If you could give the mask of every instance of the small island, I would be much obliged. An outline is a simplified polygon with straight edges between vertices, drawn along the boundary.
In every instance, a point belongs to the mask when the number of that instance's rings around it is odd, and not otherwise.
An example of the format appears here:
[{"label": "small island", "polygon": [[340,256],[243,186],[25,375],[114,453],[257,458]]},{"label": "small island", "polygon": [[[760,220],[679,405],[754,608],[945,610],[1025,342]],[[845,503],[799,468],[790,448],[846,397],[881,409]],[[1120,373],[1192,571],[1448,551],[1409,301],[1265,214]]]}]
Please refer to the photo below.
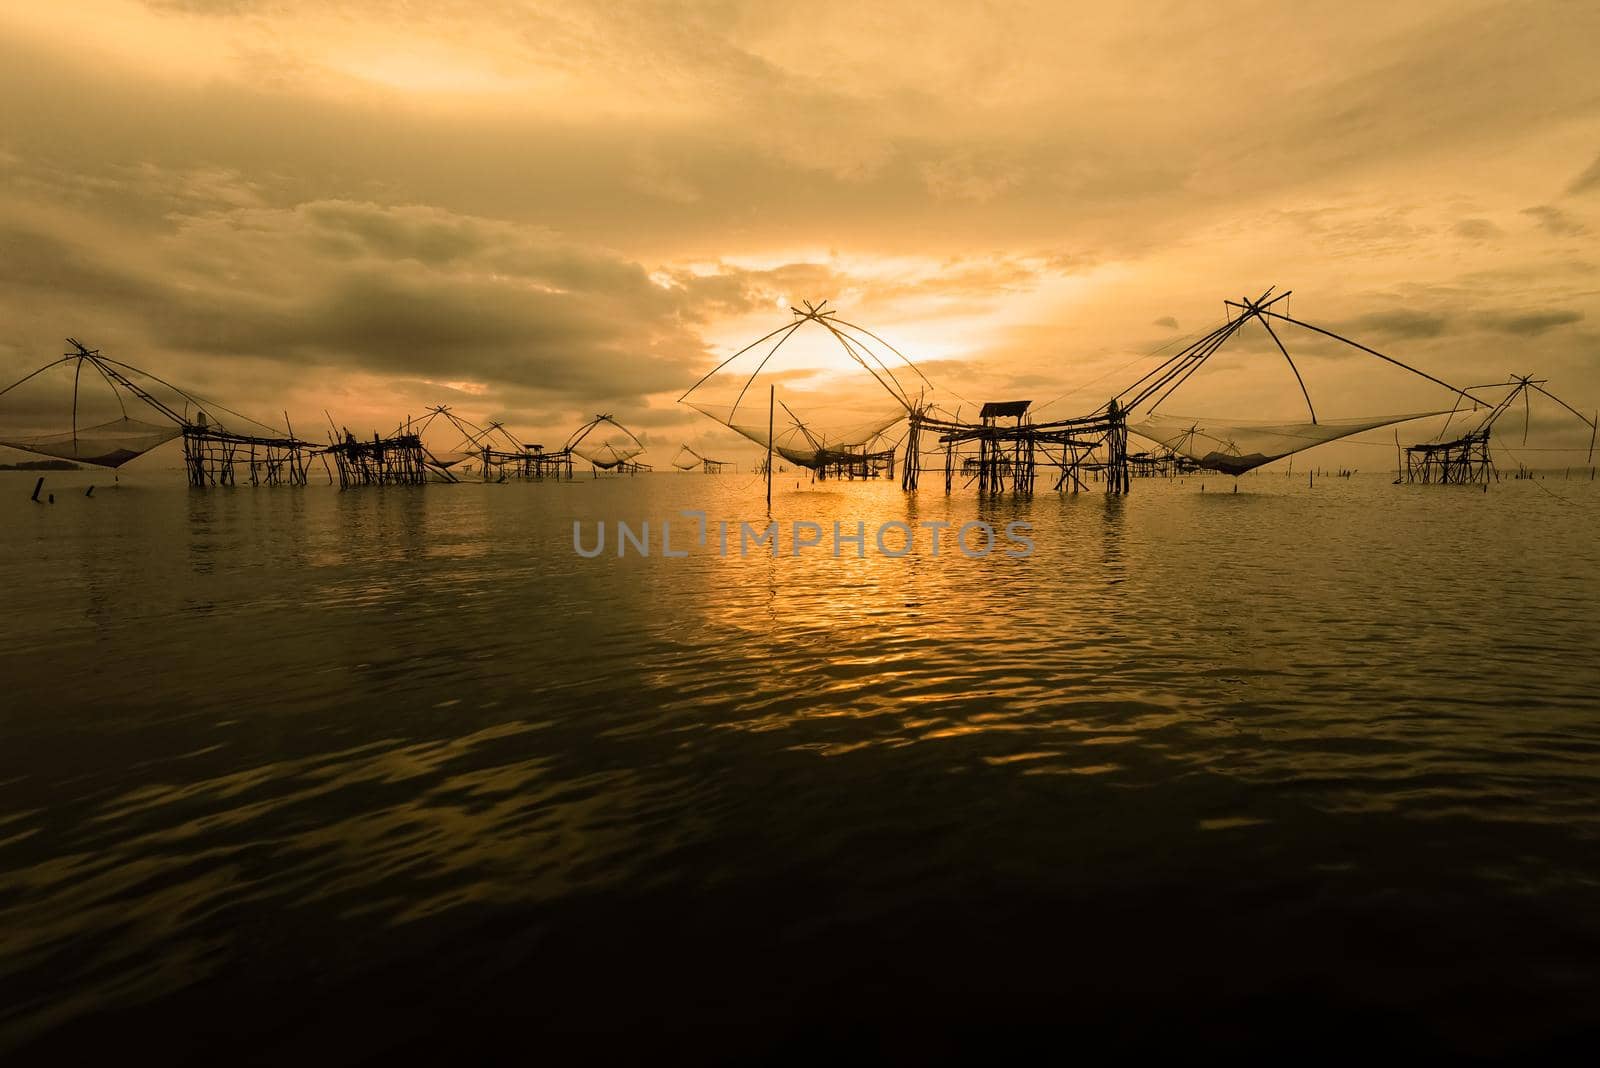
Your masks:
[{"label": "small island", "polygon": [[57,471],[82,470],[81,465],[63,459],[51,459],[47,460],[24,461],[13,464],[9,463],[0,463],[0,471]]}]

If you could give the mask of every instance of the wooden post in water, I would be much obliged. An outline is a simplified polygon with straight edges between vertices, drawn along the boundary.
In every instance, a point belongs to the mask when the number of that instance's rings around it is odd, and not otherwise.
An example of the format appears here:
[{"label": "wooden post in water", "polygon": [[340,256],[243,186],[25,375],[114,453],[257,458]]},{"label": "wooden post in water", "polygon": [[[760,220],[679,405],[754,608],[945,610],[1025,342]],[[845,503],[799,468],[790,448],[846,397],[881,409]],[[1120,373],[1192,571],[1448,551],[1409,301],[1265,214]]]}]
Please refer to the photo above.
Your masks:
[{"label": "wooden post in water", "polygon": [[767,483],[766,488],[767,506],[770,513],[772,493],[773,449],[775,406],[775,383],[769,386],[769,432],[767,466]]}]

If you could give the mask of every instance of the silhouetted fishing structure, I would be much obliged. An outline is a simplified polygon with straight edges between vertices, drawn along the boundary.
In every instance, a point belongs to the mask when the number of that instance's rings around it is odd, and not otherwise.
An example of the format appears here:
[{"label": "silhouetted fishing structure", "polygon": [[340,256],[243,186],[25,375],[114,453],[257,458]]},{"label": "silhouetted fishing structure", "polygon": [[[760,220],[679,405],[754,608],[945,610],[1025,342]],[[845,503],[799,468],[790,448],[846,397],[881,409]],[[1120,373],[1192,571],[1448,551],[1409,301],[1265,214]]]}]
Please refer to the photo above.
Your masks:
[{"label": "silhouetted fishing structure", "polygon": [[571,453],[566,451],[546,452],[540,444],[528,444],[515,451],[497,451],[486,446],[482,461],[485,472],[492,468],[498,471],[503,481],[509,478],[525,481],[541,481],[547,478],[557,479],[574,477],[574,465]]},{"label": "silhouetted fishing structure", "polygon": [[883,478],[894,478],[896,465],[896,452],[894,448],[874,449],[869,445],[858,449],[845,448],[831,451],[814,471],[819,481],[829,478],[849,480]]},{"label": "silhouetted fishing structure", "polygon": [[1164,448],[1156,452],[1142,451],[1129,453],[1127,460],[1130,472],[1134,478],[1170,478],[1193,473],[1200,470],[1198,463],[1191,458]]},{"label": "silhouetted fishing structure", "polygon": [[[1235,476],[1307,448],[1381,426],[1443,412],[1429,412],[1331,421],[1318,416],[1307,385],[1272,320],[1313,332],[1369,354],[1466,397],[1462,391],[1401,362],[1333,332],[1287,316],[1275,308],[1289,293],[1274,296],[1270,288],[1258,298],[1224,302],[1231,311],[1224,323],[1183,348],[1114,396],[1107,404],[1085,415],[1045,422],[1030,421],[1028,401],[984,403],[974,424],[923,409],[912,413],[903,486],[913,490],[918,484],[921,435],[931,430],[945,452],[945,486],[948,493],[958,472],[981,492],[1033,492],[1038,465],[1059,471],[1052,489],[1078,493],[1091,481],[1104,481],[1107,493],[1128,494],[1133,475],[1211,470]],[[1260,324],[1290,368],[1306,405],[1309,423],[1249,423],[1205,417],[1169,416],[1158,409],[1251,321]],[[1156,443],[1159,452],[1129,452],[1129,432]]]},{"label": "silhouetted fishing structure", "polygon": [[922,437],[929,433],[944,454],[944,492],[952,492],[959,474],[963,485],[975,484],[979,493],[1016,492],[1033,493],[1038,466],[1054,467],[1058,473],[1051,489],[1075,493],[1087,489],[1091,471],[1106,481],[1108,493],[1126,493],[1131,475],[1127,463],[1127,431],[1123,412],[1113,404],[1096,414],[1041,423],[1028,422],[1029,400],[984,403],[975,424],[940,415],[930,407],[911,413],[901,486],[909,491],[918,488],[922,466]]},{"label": "silhouetted fishing structure", "polygon": [[[1258,298],[1224,302],[1229,311],[1224,323],[1175,353],[1091,413],[1046,421],[1034,421],[1029,400],[990,401],[978,407],[975,421],[930,399],[934,384],[903,353],[866,328],[842,320],[824,302],[791,308],[794,319],[723,360],[687,391],[680,400],[819,477],[892,475],[894,460],[868,445],[897,421],[908,421],[901,466],[901,486],[908,491],[919,488],[926,453],[943,454],[945,491],[952,492],[958,480],[982,493],[1033,493],[1039,466],[1054,470],[1053,490],[1077,493],[1099,480],[1111,494],[1129,493],[1134,473],[1212,470],[1236,476],[1299,451],[1360,432],[1445,411],[1331,420],[1319,417],[1304,378],[1279,331],[1288,326],[1310,332],[1376,358],[1444,388],[1476,407],[1480,401],[1446,382],[1330,330],[1288,316],[1279,307],[1290,293],[1275,295],[1270,288]],[[1259,323],[1292,373],[1308,410],[1309,422],[1251,423],[1168,415],[1158,409],[1249,323]],[[773,389],[767,413],[745,401],[757,376],[796,332],[810,323],[818,326],[899,405],[875,418],[826,427],[823,415],[802,415]],[[719,404],[700,395],[705,384],[747,357],[755,366],[734,376],[731,403]],[[1129,450],[1129,432],[1156,443],[1157,452]],[[922,380],[915,397],[900,378],[909,372]],[[768,428],[778,417],[785,424],[781,433]]]},{"label": "silhouetted fishing structure", "polygon": [[687,472],[698,469],[704,473],[717,474],[729,469],[737,470],[736,465],[731,462],[712,459],[702,455],[684,443],[672,461],[672,466],[681,471]]},{"label": "silhouetted fishing structure", "polygon": [[[973,486],[979,494],[1032,494],[1042,467],[1053,491],[1077,493],[1101,482],[1108,494],[1128,494],[1134,477],[1169,477],[1208,470],[1236,477],[1303,450],[1380,427],[1434,415],[1448,416],[1437,439],[1401,449],[1396,481],[1485,484],[1498,476],[1491,453],[1494,426],[1521,400],[1526,441],[1529,403],[1536,394],[1560,405],[1590,429],[1589,462],[1592,466],[1599,418],[1588,417],[1528,375],[1465,390],[1357,341],[1287,314],[1284,294],[1270,288],[1257,297],[1225,301],[1225,321],[1162,361],[1091,412],[1040,421],[1032,400],[942,403],[934,385],[916,364],[878,334],[842,319],[823,301],[790,308],[794,318],[726,358],[687,390],[679,400],[764,448],[763,474],[773,457],[811,473],[815,480],[899,478],[904,490],[917,490],[929,458],[942,463],[944,491]],[[596,414],[553,452],[520,439],[499,422],[476,423],[439,404],[418,421],[408,417],[391,435],[363,439],[329,421],[329,441],[320,446],[281,429],[262,424],[68,338],[72,350],[0,391],[0,398],[53,371],[71,377],[68,429],[0,429],[0,444],[73,462],[114,469],[175,438],[182,438],[185,476],[191,487],[304,484],[316,457],[341,488],[455,482],[475,469],[485,482],[571,478],[580,460],[595,473],[644,473],[644,442],[609,414]],[[1305,421],[1260,422],[1169,414],[1162,406],[1252,323],[1291,372],[1307,411]],[[1453,394],[1452,409],[1330,419],[1319,414],[1306,380],[1285,339],[1292,329],[1371,357]],[[751,386],[792,339],[808,328],[824,350],[871,377],[877,389],[835,387],[833,393]],[[671,463],[680,471],[720,472],[735,465],[703,455],[684,444]],[[82,390],[85,382],[101,383],[117,407],[92,416]],[[780,378],[829,382],[819,368],[803,368]],[[454,442],[446,449],[424,437],[444,429]],[[1150,449],[1130,448],[1130,435],[1154,443]],[[889,431],[903,421],[904,436],[895,441]],[[1504,388],[1497,400],[1483,394]]]},{"label": "silhouetted fishing structure", "polygon": [[315,447],[292,436],[270,437],[237,434],[207,425],[202,411],[197,424],[185,427],[182,437],[188,483],[195,488],[238,484],[238,470],[245,470],[247,482],[252,485],[307,485],[309,462],[316,454]]},{"label": "silhouetted fishing structure", "polygon": [[357,438],[346,428],[342,438],[329,445],[324,451],[334,457],[340,488],[347,489],[360,486],[421,485],[428,483],[430,467],[419,434],[400,432],[385,438],[375,433],[370,441]]},{"label": "silhouetted fishing structure", "polygon": [[1448,484],[1487,483],[1494,474],[1494,466],[1489,453],[1489,430],[1485,428],[1477,431],[1470,431],[1453,440],[1433,443],[1421,443],[1405,448],[1404,462],[1404,480],[1411,482]]},{"label": "silhouetted fishing structure", "polygon": [[609,414],[599,414],[571,434],[560,451],[568,457],[576,456],[590,463],[595,475],[602,471],[633,474],[650,471],[651,467],[634,459],[646,449],[644,443]]},{"label": "silhouetted fishing structure", "polygon": [[[67,376],[70,402],[62,406],[66,431],[0,429],[0,445],[87,465],[116,469],[177,437],[182,439],[183,466],[188,484],[196,488],[248,485],[307,485],[312,462],[321,457],[330,482],[347,489],[364,486],[421,485],[431,481],[455,482],[468,459],[479,464],[485,479],[572,477],[573,451],[545,454],[540,446],[523,444],[497,423],[479,427],[440,405],[415,424],[409,419],[388,436],[359,437],[329,420],[328,443],[318,444],[250,418],[70,338],[71,351],[0,390],[0,397],[13,396],[29,382],[43,382],[54,369]],[[421,436],[435,420],[443,420],[462,438],[456,450],[431,452]],[[115,405],[115,418],[89,417],[89,400]],[[35,404],[33,419],[50,419],[51,404]],[[83,392],[89,382],[105,387],[92,399]],[[130,409],[155,416],[147,419],[130,414]]]},{"label": "silhouetted fishing structure", "polygon": [[456,445],[448,449],[426,449],[429,465],[442,475],[442,481],[455,481],[454,471],[470,472],[475,464],[483,482],[529,481],[573,476],[571,453],[547,453],[540,444],[522,442],[498,421],[480,425],[464,418],[444,404],[428,408],[428,414],[413,424],[408,420],[407,426],[425,439],[429,430],[442,423],[460,437]]},{"label": "silhouetted fishing structure", "polygon": [[[872,332],[842,320],[823,302],[790,309],[795,319],[737,351],[708,372],[681,396],[679,400],[819,479],[880,476],[893,471],[893,449],[873,445],[887,429],[906,418],[915,405],[890,363],[892,359],[921,377],[913,363]],[[811,398],[809,402],[792,390],[780,398],[775,388],[757,392],[747,404],[751,385],[783,347],[806,326],[813,326],[890,394],[891,401],[867,405],[867,410],[838,414],[846,406],[833,398]],[[718,375],[727,378],[722,398],[705,394]],[[734,365],[746,359],[754,361],[748,372]]]},{"label": "silhouetted fishing structure", "polygon": [[[1526,444],[1531,415],[1532,394],[1537,393],[1555,402],[1590,429],[1587,464],[1593,465],[1597,428],[1600,424],[1600,413],[1592,419],[1546,389],[1547,380],[1513,375],[1506,382],[1469,387],[1469,391],[1483,391],[1509,387],[1508,392],[1478,418],[1469,420],[1469,429],[1445,440],[1456,413],[1452,413],[1435,441],[1415,444],[1405,448],[1404,459],[1404,481],[1427,484],[1484,484],[1498,480],[1499,475],[1491,454],[1491,439],[1496,423],[1511,410],[1520,398],[1524,409],[1523,443]],[[1528,469],[1519,461],[1518,478]]]},{"label": "silhouetted fishing structure", "polygon": [[[1194,462],[1198,468],[1236,476],[1301,451],[1371,429],[1429,416],[1446,414],[1446,410],[1330,420],[1318,416],[1306,383],[1279,331],[1284,326],[1296,327],[1377,359],[1450,391],[1458,407],[1463,399],[1475,407],[1481,403],[1476,397],[1438,378],[1340,334],[1290,316],[1278,309],[1292,291],[1275,295],[1271,287],[1258,298],[1224,302],[1233,312],[1221,325],[1177,353],[1118,394],[1116,399],[1137,416],[1130,419],[1130,429],[1136,434]],[[1260,325],[1288,366],[1306,403],[1308,422],[1240,422],[1160,413],[1158,409],[1213,356],[1251,322]]]},{"label": "silhouetted fishing structure", "polygon": [[[1130,492],[1133,477],[1211,471],[1236,476],[1310,448],[1376,428],[1450,412],[1446,410],[1329,419],[1318,414],[1311,391],[1285,340],[1291,330],[1366,355],[1450,392],[1456,406],[1483,407],[1487,402],[1429,373],[1336,332],[1286,314],[1284,302],[1291,294],[1269,288],[1258,297],[1225,301],[1225,321],[1169,357],[1091,412],[1047,421],[1036,420],[1029,400],[991,401],[977,406],[975,419],[934,400],[934,386],[913,362],[876,334],[839,318],[824,302],[791,308],[794,319],[735,353],[701,378],[680,400],[761,445],[768,445],[768,420],[780,420],[784,429],[772,432],[771,451],[820,477],[892,475],[895,460],[868,445],[901,419],[908,421],[899,473],[904,490],[917,490],[928,456],[942,456],[946,493],[960,484],[984,493],[1033,493],[1039,467],[1052,471],[1052,489],[1078,493],[1098,481],[1113,495]],[[770,413],[746,401],[756,378],[791,337],[808,323],[822,327],[898,406],[873,419],[848,421],[827,428],[827,416],[810,409],[803,417],[774,387]],[[1304,421],[1243,422],[1228,418],[1169,415],[1160,408],[1250,324],[1257,324],[1292,374],[1307,412]],[[732,402],[719,404],[701,395],[707,382],[747,358],[754,366],[733,376]],[[1130,450],[1130,434],[1154,443],[1154,449]],[[914,397],[901,379],[910,374],[922,380]]]},{"label": "silhouetted fishing structure", "polygon": [[[318,450],[315,444],[211,402],[136,367],[111,358],[69,337],[70,352],[0,390],[1,397],[56,368],[71,368],[71,403],[69,431],[0,435],[0,445],[105,468],[117,468],[176,437],[182,437],[186,477],[191,487],[230,486],[245,482],[252,485],[306,485],[309,460]],[[118,417],[83,426],[79,415],[84,409],[82,391],[85,378],[105,384],[119,411]],[[160,417],[160,423],[137,418],[127,412],[131,401]],[[226,426],[216,418],[219,411],[239,421],[234,427]],[[246,424],[269,433],[246,433],[237,427]]]}]

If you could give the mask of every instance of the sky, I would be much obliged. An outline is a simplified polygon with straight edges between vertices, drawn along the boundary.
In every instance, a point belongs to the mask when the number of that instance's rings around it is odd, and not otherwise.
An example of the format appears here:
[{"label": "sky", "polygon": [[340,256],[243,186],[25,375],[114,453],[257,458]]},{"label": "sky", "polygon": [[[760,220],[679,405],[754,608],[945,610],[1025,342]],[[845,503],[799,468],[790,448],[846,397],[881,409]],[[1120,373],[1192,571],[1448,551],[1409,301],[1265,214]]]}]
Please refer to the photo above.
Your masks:
[{"label": "sky", "polygon": [[[602,411],[639,433],[662,468],[682,444],[743,457],[750,444],[676,401],[723,357],[791,319],[790,305],[823,299],[918,362],[938,388],[971,400],[1028,398],[1060,417],[1092,409],[1179,343],[1222,322],[1223,299],[1291,289],[1289,311],[1464,386],[1534,371],[1585,412],[1600,404],[1600,81],[1593,58],[1600,8],[1590,3],[1107,4],[719,3],[217,0],[80,0],[60,6],[0,0],[0,377],[9,382],[62,353],[67,335],[270,423],[385,431],[436,403],[549,445]],[[1287,337],[1324,418],[1450,407],[1451,398],[1378,362]],[[1300,417],[1300,391],[1263,334],[1228,350],[1169,406],[1243,418]]]}]

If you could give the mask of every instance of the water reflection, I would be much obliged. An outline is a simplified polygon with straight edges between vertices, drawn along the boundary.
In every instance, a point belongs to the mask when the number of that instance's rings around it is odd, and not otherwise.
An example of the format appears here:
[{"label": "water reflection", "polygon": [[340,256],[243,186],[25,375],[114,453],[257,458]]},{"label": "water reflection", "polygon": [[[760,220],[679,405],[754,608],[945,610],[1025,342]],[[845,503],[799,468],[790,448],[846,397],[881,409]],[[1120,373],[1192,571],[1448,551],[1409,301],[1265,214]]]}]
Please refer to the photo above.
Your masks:
[{"label": "water reflection", "polygon": [[[1567,900],[1594,879],[1592,757],[1600,746],[1592,526],[1600,498],[1573,490],[1573,512],[1539,494],[1421,495],[1354,478],[1306,493],[1260,478],[1239,496],[1143,482],[1127,500],[1094,494],[982,500],[870,483],[782,488],[772,518],[867,526],[868,552],[580,559],[569,548],[572,521],[677,519],[681,507],[764,525],[759,489],[745,480],[662,476],[565,484],[399,488],[342,494],[313,487],[192,494],[145,488],[6,525],[0,538],[23,612],[5,619],[4,663],[14,709],[0,721],[0,927],[9,1000],[0,1033],[14,1041],[107,1005],[135,1005],[250,966],[293,978],[290,957],[241,944],[240,926],[403,932],[499,910],[543,910],[605,892],[647,895],[680,884],[782,895],[797,873],[826,884],[827,913],[786,902],[815,926],[901,923],[883,910],[957,909],[977,878],[1114,912],[1119,894],[1178,880],[1226,916],[1248,916],[1258,898],[1230,896],[1245,871],[1282,889],[1310,872],[1337,873],[1357,899],[1402,883],[1426,853],[1435,893],[1535,897],[1579,935],[1589,931]],[[924,522],[1032,524],[1033,556],[933,554]],[[892,520],[919,532],[905,558],[872,551],[872,532]],[[1514,864],[1496,828],[1517,827]],[[1447,572],[1429,563],[1441,546],[1457,563]]]}]

